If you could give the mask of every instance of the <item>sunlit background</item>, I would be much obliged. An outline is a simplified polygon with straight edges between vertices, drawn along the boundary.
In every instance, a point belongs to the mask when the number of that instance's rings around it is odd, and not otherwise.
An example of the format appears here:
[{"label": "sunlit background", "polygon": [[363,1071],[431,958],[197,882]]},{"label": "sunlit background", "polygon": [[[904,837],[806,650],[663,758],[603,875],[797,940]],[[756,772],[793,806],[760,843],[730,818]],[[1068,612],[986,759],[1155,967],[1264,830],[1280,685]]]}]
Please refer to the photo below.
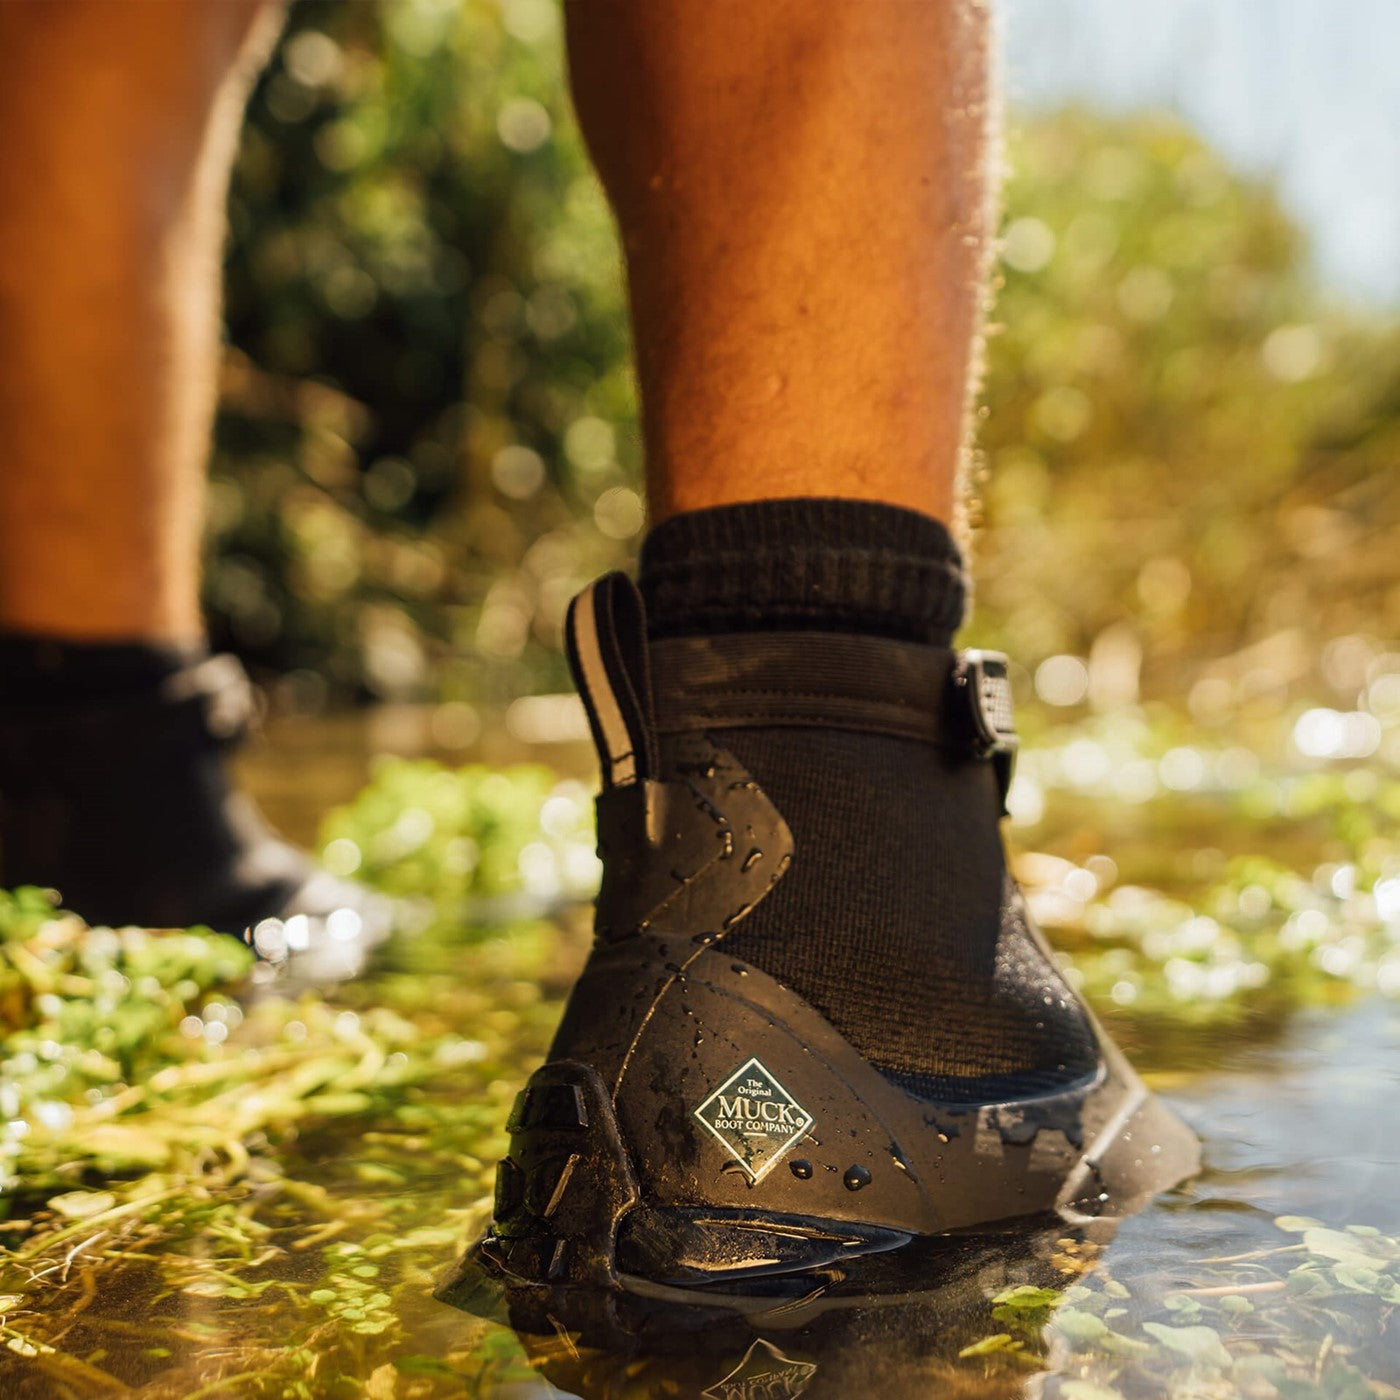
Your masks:
[{"label": "sunlit background", "polygon": [[[231,205],[227,351],[210,523],[208,599],[217,639],[253,663],[271,700],[273,738],[252,752],[253,788],[269,813],[331,868],[410,901],[427,924],[357,982],[318,994],[241,1000],[248,954],[229,938],[89,930],[35,893],[0,897],[0,1338],[5,1396],[69,1394],[414,1396],[528,1393],[520,1341],[433,1304],[431,1280],[484,1223],[509,1100],[544,1051],[589,935],[585,902],[596,884],[589,759],[558,647],[568,597],[601,569],[629,562],[645,523],[615,239],[565,104],[557,0],[302,0],[252,107]],[[1210,1175],[1125,1225],[1105,1258],[1060,1238],[1047,1290],[978,1282],[928,1355],[901,1352],[887,1320],[844,1357],[866,1392],[1006,1396],[1045,1358],[1073,1400],[1309,1399],[1400,1395],[1393,1315],[1400,1293],[1395,1011],[1400,1001],[1400,503],[1392,466],[1400,440],[1399,9],[1389,0],[1159,0],[1005,0],[1009,178],[981,446],[975,639],[1012,653],[1026,743],[1011,796],[1013,867],[1069,978],[1205,1138]],[[383,749],[451,761],[379,761]]]},{"label": "sunlit background", "polygon": [[1286,209],[1304,225],[1316,265],[1330,290],[1346,294],[1360,306],[1380,300],[1393,310],[1400,299],[1400,179],[1400,86],[1391,60],[1400,39],[1400,13],[1389,0],[1345,0],[1341,5],[1319,5],[1310,0],[1175,0],[1148,6],[1123,5],[1113,0],[1001,0],[1009,96],[1018,106],[1039,108],[1080,100],[1120,114],[1154,106],[1179,113],[1234,165],[1272,178]]},{"label": "sunlit background", "polygon": [[[1031,745],[1019,769],[1011,816],[1034,842],[1051,793],[1142,808],[1158,797],[1239,796],[1252,820],[1296,818],[1300,776],[1331,774],[1339,801],[1370,801],[1375,764],[1400,764],[1400,494],[1389,469],[1400,441],[1400,283],[1395,274],[1400,85],[1387,61],[1396,13],[1382,2],[1349,5],[1345,25],[1312,4],[1178,1],[1140,15],[1103,0],[1010,0],[1003,16],[1009,171],[989,374],[981,410],[976,613],[969,637],[1011,652]],[[277,712],[311,718],[366,700],[413,723],[372,727],[370,744],[469,755],[500,731],[528,744],[579,739],[584,729],[559,653],[567,600],[602,568],[628,564],[644,528],[638,437],[616,242],[567,106],[558,7],[550,0],[407,0],[385,5],[303,0],[253,103],[231,205],[227,360],[212,512],[208,599],[218,637],[261,668]],[[1088,898],[1104,883],[1079,862],[1068,888]],[[1400,876],[1382,851],[1372,877]]]},{"label": "sunlit background", "polygon": [[[1400,495],[1388,470],[1400,438],[1400,335],[1395,250],[1398,85],[1385,61],[1395,13],[1383,3],[1350,6],[1345,26],[1312,5],[1177,2],[1141,16],[1100,0],[1012,0],[1004,17],[1009,172],[989,377],[982,409],[976,639],[1010,651],[1031,718],[1086,721],[1072,748],[1023,763],[1012,815],[1033,827],[1048,783],[1142,803],[1165,791],[1237,789],[1280,742],[1303,764],[1400,756]],[[573,592],[601,569],[628,562],[644,527],[635,408],[615,240],[568,109],[554,0],[415,0],[381,6],[304,0],[253,103],[231,207],[227,363],[213,502],[208,597],[218,637],[262,668],[279,711],[313,715],[360,700],[416,704],[427,743],[466,752],[492,724],[530,743],[580,734],[559,653],[563,613]]]},{"label": "sunlit background", "polygon": [[[1399,634],[1400,578],[1393,564],[1400,500],[1390,484],[1400,376],[1395,297],[1396,123],[1381,120],[1400,90],[1383,61],[1393,10],[1357,4],[1314,64],[1323,10],[1308,5],[1176,3],[1141,16],[1095,0],[1018,0],[1006,15],[1007,85],[1014,100],[1000,292],[981,439],[986,468],[976,635],[1010,649],[1049,707],[1109,709],[1146,697],[1176,701],[1207,729],[1307,699],[1351,719],[1310,719],[1300,733],[1304,752],[1360,752],[1383,742],[1376,723],[1400,710],[1400,665],[1382,639]],[[212,515],[208,595],[219,638],[275,676],[277,704],[301,712],[354,698],[450,701],[442,738],[469,741],[477,706],[565,688],[557,645],[567,598],[598,569],[628,560],[644,527],[634,403],[613,233],[567,108],[553,0],[415,0],[383,6],[304,2],[253,104],[232,202],[227,363]]]}]

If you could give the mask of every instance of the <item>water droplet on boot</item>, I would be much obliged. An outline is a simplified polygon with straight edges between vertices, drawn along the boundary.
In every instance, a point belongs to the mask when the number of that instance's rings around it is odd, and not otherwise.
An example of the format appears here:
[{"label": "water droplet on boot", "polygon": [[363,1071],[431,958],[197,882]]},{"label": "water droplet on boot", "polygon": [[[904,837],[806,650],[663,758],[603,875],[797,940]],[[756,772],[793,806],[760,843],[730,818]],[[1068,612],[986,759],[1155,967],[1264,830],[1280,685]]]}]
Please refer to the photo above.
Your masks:
[{"label": "water droplet on boot", "polygon": [[860,1165],[851,1165],[846,1171],[843,1177],[843,1183],[848,1191],[859,1191],[871,1183],[872,1175],[868,1168]]}]

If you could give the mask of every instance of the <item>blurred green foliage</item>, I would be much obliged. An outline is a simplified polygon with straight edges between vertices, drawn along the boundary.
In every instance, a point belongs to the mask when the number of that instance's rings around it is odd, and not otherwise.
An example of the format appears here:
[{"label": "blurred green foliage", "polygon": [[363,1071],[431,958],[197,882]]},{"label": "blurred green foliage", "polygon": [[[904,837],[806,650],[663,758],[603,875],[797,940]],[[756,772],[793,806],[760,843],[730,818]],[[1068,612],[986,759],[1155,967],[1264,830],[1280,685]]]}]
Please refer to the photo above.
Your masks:
[{"label": "blurred green foliage", "polygon": [[293,11],[289,29],[252,102],[231,200],[227,304],[228,354],[216,461],[208,597],[218,639],[272,668],[300,670],[291,698],[315,705],[320,671],[334,687],[397,697],[435,689],[479,698],[517,688],[518,668],[561,684],[557,640],[567,599],[590,575],[624,558],[622,542],[641,526],[625,316],[610,219],[569,118],[557,9],[551,0],[481,0],[344,5],[308,0]]},{"label": "blurred green foliage", "polygon": [[[313,710],[331,694],[486,699],[564,684],[557,642],[568,596],[597,570],[624,562],[641,528],[639,453],[618,257],[610,221],[568,108],[558,8],[551,0],[407,0],[349,5],[303,0],[252,104],[231,204],[227,361],[217,455],[208,597],[217,639],[286,678],[283,700]],[[1400,631],[1400,501],[1386,470],[1400,444],[1400,337],[1393,322],[1331,307],[1308,280],[1306,250],[1266,184],[1239,178],[1191,134],[1163,118],[1111,121],[1075,112],[1029,120],[1012,136],[1004,250],[980,436],[987,467],[979,553],[979,636],[1003,642],[1027,667],[1062,651],[1105,662],[1118,697],[1182,691],[1220,659],[1264,643],[1224,674],[1241,698],[1311,676],[1319,641],[1345,633]]]},{"label": "blurred green foliage", "polygon": [[1299,680],[1325,639],[1354,632],[1393,636],[1400,627],[1400,499],[1389,470],[1400,442],[1400,336],[1396,321],[1332,307],[1308,278],[1307,250],[1265,183],[1242,179],[1179,124],[1151,117],[1113,124],[1073,111],[1023,127],[1012,144],[1000,291],[980,436],[988,466],[980,572],[983,621],[1027,664],[1054,652],[1089,653],[1100,638],[1112,650],[1142,653],[1148,692],[1169,692],[1207,663],[1263,642],[1258,685]]}]

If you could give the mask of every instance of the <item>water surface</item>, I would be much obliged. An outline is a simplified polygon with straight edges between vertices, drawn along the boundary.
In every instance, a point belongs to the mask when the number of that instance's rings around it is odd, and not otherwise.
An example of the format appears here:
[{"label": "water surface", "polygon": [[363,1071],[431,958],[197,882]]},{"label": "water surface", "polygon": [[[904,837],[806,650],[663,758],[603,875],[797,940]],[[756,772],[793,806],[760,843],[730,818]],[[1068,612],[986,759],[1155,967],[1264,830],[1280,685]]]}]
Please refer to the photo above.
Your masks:
[{"label": "water surface", "polygon": [[[512,1095],[539,1061],[588,938],[586,909],[552,919],[487,929],[452,921],[393,947],[366,979],[305,1003],[304,1017],[331,1016],[356,1055],[378,1054],[388,1089],[351,1085],[356,1099],[252,1149],[246,1164],[199,1200],[186,1193],[139,1215],[73,1232],[68,1255],[47,1260],[0,1303],[6,1321],[53,1350],[0,1349],[0,1395],[9,1400],[102,1396],[448,1397],[847,1396],[1040,1395],[1082,1400],[1147,1397],[1356,1397],[1400,1395],[1400,1245],[1399,1007],[1377,995],[1332,996],[1333,1004],[1200,1029],[1109,1008],[1140,1065],[1205,1139],[1206,1172],[1101,1239],[1045,1222],[954,1246],[928,1259],[926,1273],[868,1304],[766,1318],[755,1327],[676,1317],[674,1330],[642,1350],[622,1339],[605,1350],[549,1328],[534,1334],[435,1302],[432,1287],[487,1220],[493,1165],[506,1149],[502,1127]],[[272,766],[262,793],[276,816],[306,836],[317,791],[351,792],[363,779],[366,747],[330,747],[335,781],[316,788],[314,753],[300,748]],[[1208,827],[1212,850],[1223,842],[1217,812]]]}]

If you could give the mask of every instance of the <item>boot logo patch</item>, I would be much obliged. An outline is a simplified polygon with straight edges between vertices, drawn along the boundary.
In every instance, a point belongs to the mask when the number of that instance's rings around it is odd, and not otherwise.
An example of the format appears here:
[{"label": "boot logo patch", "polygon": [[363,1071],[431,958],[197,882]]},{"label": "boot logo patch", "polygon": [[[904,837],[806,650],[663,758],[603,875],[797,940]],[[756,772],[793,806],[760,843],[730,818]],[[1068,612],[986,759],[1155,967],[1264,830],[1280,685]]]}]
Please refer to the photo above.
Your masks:
[{"label": "boot logo patch", "polygon": [[814,1118],[799,1104],[755,1056],[741,1066],[695,1110],[695,1117],[712,1133],[754,1183],[760,1181],[791,1148],[795,1147],[814,1124]]},{"label": "boot logo patch", "polygon": [[737,1368],[722,1380],[702,1393],[706,1400],[794,1400],[806,1390],[817,1367],[814,1363],[798,1361],[788,1357],[764,1339],[756,1339]]}]

